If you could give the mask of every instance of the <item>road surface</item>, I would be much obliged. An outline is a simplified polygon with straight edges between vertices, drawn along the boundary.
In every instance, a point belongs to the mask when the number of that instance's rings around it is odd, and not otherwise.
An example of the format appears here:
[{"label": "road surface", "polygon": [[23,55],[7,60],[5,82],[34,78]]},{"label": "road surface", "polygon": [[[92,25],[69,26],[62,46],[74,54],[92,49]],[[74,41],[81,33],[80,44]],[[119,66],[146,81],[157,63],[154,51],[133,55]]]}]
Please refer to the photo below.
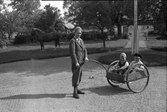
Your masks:
[{"label": "road surface", "polygon": [[[109,85],[106,79],[105,74],[105,70],[98,65],[91,63],[84,65],[84,71],[82,81],[79,87],[81,89],[87,94],[83,95],[80,95],[80,99],[74,99],[72,96],[73,89],[71,85],[71,81],[72,73],[71,75],[70,57],[66,57],[62,58],[51,59],[41,60],[35,60],[18,62],[2,64],[0,66],[0,112],[112,112],[166,112],[166,77],[166,67],[148,67],[151,76],[149,84],[145,91],[141,93],[137,94],[130,92],[125,84],[124,84],[118,88],[114,88]],[[95,55],[90,55],[89,59],[90,58],[96,59]]]}]

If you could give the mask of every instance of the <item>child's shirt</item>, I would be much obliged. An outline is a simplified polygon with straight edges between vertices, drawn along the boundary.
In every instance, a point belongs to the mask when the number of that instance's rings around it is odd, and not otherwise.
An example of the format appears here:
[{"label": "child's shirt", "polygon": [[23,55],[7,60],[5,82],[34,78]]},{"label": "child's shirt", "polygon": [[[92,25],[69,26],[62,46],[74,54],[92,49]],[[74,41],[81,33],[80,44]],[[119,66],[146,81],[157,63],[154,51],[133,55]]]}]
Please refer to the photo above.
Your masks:
[{"label": "child's shirt", "polygon": [[120,69],[124,70],[128,68],[129,66],[129,65],[128,61],[126,61],[122,63],[120,61],[116,64],[115,64],[113,68],[116,69]]},{"label": "child's shirt", "polygon": [[135,66],[133,65],[138,64],[144,64],[140,61],[138,62],[132,61],[130,64],[129,68],[131,69],[129,70],[133,69],[137,69],[133,67]]}]

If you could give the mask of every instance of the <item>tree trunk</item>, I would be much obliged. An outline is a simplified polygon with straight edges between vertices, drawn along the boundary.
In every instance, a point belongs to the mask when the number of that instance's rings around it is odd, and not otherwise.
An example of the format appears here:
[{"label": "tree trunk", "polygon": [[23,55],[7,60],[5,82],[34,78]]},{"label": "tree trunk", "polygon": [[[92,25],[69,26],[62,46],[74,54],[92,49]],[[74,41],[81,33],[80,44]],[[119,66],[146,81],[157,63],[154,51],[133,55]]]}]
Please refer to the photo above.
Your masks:
[{"label": "tree trunk", "polygon": [[104,40],[103,38],[103,47],[106,48],[105,38]]},{"label": "tree trunk", "polygon": [[120,39],[122,35],[120,34],[122,33],[121,29],[121,25],[120,22],[117,26],[118,30],[118,39]]},{"label": "tree trunk", "polygon": [[107,48],[106,47],[105,39],[103,29],[102,27],[101,32],[103,44],[103,48]]},{"label": "tree trunk", "polygon": [[11,34],[8,34],[8,40],[11,40]]},{"label": "tree trunk", "polygon": [[0,39],[3,39],[5,35],[3,31],[1,31],[1,34]]}]

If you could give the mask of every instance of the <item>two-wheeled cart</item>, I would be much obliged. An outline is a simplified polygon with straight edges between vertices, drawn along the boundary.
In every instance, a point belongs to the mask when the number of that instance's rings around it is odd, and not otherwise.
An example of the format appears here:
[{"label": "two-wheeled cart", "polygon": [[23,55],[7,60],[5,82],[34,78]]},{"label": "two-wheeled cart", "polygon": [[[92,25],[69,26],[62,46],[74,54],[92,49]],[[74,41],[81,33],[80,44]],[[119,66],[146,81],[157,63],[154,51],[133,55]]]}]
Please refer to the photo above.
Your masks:
[{"label": "two-wheeled cart", "polygon": [[129,89],[131,91],[135,93],[139,93],[145,90],[149,82],[150,75],[148,70],[146,66],[147,65],[141,64],[136,64],[131,68],[140,68],[138,69],[133,69],[129,68],[123,75],[118,74],[114,72],[113,71],[113,66],[117,63],[118,63],[119,60],[114,61],[107,67],[106,67],[102,64],[99,62],[95,60],[90,59],[89,61],[92,62],[94,62],[100,65],[105,69],[106,73],[106,77],[109,84],[114,87],[118,87],[123,84],[127,84],[127,86]]}]

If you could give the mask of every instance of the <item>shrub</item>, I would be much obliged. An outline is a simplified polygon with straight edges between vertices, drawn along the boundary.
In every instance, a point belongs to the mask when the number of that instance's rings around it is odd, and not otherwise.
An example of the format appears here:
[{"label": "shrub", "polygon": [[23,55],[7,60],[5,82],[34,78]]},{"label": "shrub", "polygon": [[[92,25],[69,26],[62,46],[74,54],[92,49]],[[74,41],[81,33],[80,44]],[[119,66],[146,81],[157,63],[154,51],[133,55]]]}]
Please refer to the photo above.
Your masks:
[{"label": "shrub", "polygon": [[68,34],[64,33],[61,34],[61,39],[62,41],[66,41],[68,37]]},{"label": "shrub", "polygon": [[160,40],[167,40],[167,36],[159,36],[155,39]]},{"label": "shrub", "polygon": [[3,40],[0,40],[0,47],[3,48],[5,46],[7,46],[7,48],[10,43],[9,40],[5,40],[7,39]]},{"label": "shrub", "polygon": [[84,40],[92,40],[92,36],[90,35],[93,35],[89,32],[83,32],[82,36],[80,37]]},{"label": "shrub", "polygon": [[74,37],[74,33],[71,33],[67,35],[67,39],[68,41],[72,39]]},{"label": "shrub", "polygon": [[98,40],[103,40],[104,37],[105,41],[106,40],[108,36],[108,35],[105,31],[103,34],[103,38],[102,35],[101,33],[97,33],[96,36]]},{"label": "shrub", "polygon": [[[83,32],[81,36],[82,39],[85,40],[102,40],[102,36],[101,33],[93,32]],[[70,33],[67,37],[68,40],[72,39],[74,37],[74,33]],[[104,32],[103,36],[104,36],[105,39],[107,39],[108,34]]]},{"label": "shrub", "polygon": [[125,34],[122,34],[122,39],[129,39],[129,37],[127,33],[123,33]]},{"label": "shrub", "polygon": [[160,36],[159,36],[155,39],[160,40],[167,40],[167,31],[162,31]]},{"label": "shrub", "polygon": [[30,43],[31,41],[31,36],[29,35],[17,35],[14,40],[14,44],[21,44]]},{"label": "shrub", "polygon": [[160,33],[157,31],[150,31],[149,30],[148,35],[158,35]]}]

